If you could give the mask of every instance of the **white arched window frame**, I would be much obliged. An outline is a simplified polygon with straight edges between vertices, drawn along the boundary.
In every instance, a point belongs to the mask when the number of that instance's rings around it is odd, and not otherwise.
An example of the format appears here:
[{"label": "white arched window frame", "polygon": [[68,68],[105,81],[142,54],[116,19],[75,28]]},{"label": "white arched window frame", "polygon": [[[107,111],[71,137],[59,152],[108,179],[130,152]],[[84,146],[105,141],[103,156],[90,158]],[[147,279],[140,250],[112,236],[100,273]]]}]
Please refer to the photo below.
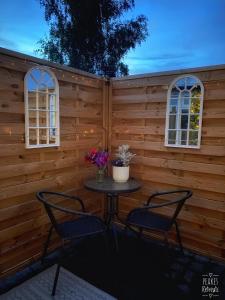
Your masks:
[{"label": "white arched window frame", "polygon": [[171,84],[168,91],[167,98],[166,126],[165,131],[165,146],[171,147],[192,148],[200,148],[201,140],[202,115],[203,111],[203,103],[204,87],[202,83],[196,76],[190,75],[182,75],[184,76],[177,77]]},{"label": "white arched window frame", "polygon": [[59,106],[59,87],[57,79],[52,71],[45,67],[40,66],[31,68],[26,74],[24,81],[25,109],[25,125],[26,147],[27,148],[55,147],[60,145]]}]

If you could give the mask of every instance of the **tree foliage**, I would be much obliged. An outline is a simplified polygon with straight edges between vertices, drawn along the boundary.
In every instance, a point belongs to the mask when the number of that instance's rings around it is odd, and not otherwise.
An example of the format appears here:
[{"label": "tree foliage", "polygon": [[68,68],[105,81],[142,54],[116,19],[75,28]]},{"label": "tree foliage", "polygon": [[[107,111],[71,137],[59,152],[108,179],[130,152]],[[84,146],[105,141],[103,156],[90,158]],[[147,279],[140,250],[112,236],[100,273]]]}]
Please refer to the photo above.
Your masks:
[{"label": "tree foliage", "polygon": [[136,47],[136,45],[141,43],[147,37],[147,20],[145,16],[139,15],[134,19],[124,20],[124,13],[134,8],[134,0],[39,0],[45,11],[45,20],[49,23],[50,27],[49,37],[46,37],[39,41],[40,47],[37,51],[49,60],[62,64],[66,64],[73,67],[96,74],[114,77],[128,74],[128,66],[121,61],[129,50]]}]

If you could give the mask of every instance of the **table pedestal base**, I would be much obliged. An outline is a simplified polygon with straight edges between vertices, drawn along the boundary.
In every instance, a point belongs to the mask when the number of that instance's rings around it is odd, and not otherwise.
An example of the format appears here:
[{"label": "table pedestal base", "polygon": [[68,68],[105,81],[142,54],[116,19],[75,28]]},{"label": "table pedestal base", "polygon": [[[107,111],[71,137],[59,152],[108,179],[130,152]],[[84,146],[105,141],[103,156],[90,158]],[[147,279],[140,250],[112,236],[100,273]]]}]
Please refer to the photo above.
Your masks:
[{"label": "table pedestal base", "polygon": [[112,230],[113,236],[115,243],[116,248],[117,252],[119,250],[118,243],[118,237],[114,223],[117,220],[121,223],[125,225],[126,225],[123,220],[119,217],[118,212],[119,212],[118,205],[118,196],[117,194],[113,194],[107,193],[106,196],[107,197],[106,201],[106,205],[105,222],[107,226],[108,230]]}]

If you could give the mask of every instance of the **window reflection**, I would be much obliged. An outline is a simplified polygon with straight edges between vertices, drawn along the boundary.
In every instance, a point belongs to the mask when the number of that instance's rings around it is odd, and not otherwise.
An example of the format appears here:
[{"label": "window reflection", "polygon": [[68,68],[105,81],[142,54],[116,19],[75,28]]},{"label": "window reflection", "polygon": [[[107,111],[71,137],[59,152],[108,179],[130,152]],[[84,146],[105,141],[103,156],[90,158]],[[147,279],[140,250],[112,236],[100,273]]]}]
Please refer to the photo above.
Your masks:
[{"label": "window reflection", "polygon": [[199,79],[194,76],[185,76],[177,80],[170,89],[169,102],[168,106],[167,119],[167,138],[166,143],[171,145],[182,146],[199,146],[200,140],[200,122],[201,106],[203,95],[203,87]]},{"label": "window reflection", "polygon": [[26,76],[26,94],[27,98],[26,102],[27,104],[26,113],[29,115],[26,119],[26,130],[27,144],[28,148],[31,146],[45,146],[57,144],[59,140],[57,135],[58,119],[58,110],[57,112],[58,101],[57,82],[53,75],[45,68],[38,67],[30,70]]}]

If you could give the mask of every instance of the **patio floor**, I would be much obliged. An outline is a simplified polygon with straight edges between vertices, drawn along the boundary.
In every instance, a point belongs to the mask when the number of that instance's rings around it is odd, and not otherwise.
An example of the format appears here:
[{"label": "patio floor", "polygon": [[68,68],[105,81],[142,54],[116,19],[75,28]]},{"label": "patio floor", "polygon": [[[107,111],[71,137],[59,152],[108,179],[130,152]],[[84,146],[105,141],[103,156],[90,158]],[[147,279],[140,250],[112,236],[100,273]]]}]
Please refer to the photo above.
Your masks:
[{"label": "patio floor", "polygon": [[[77,244],[75,250],[71,251],[64,262],[64,267],[95,286],[105,291],[120,300],[147,300],[151,299],[156,300],[166,299],[179,300],[212,299],[214,298],[220,300],[225,299],[225,265],[212,260],[208,258],[185,251],[185,255],[182,255],[178,249],[172,248],[168,252],[168,249],[158,242],[151,240],[140,240],[130,234],[126,235],[120,232],[119,235],[119,252],[115,252],[113,249],[106,251],[105,245],[102,239],[98,238],[92,238]],[[1,281],[0,287],[2,292],[32,276],[43,269],[39,261],[31,266],[11,277]],[[216,286],[206,282],[207,274],[211,279],[215,274],[218,281],[218,293],[210,292],[209,288]],[[46,266],[55,263],[57,256],[57,251],[48,257]],[[205,284],[205,292],[202,292],[202,288]]]}]

